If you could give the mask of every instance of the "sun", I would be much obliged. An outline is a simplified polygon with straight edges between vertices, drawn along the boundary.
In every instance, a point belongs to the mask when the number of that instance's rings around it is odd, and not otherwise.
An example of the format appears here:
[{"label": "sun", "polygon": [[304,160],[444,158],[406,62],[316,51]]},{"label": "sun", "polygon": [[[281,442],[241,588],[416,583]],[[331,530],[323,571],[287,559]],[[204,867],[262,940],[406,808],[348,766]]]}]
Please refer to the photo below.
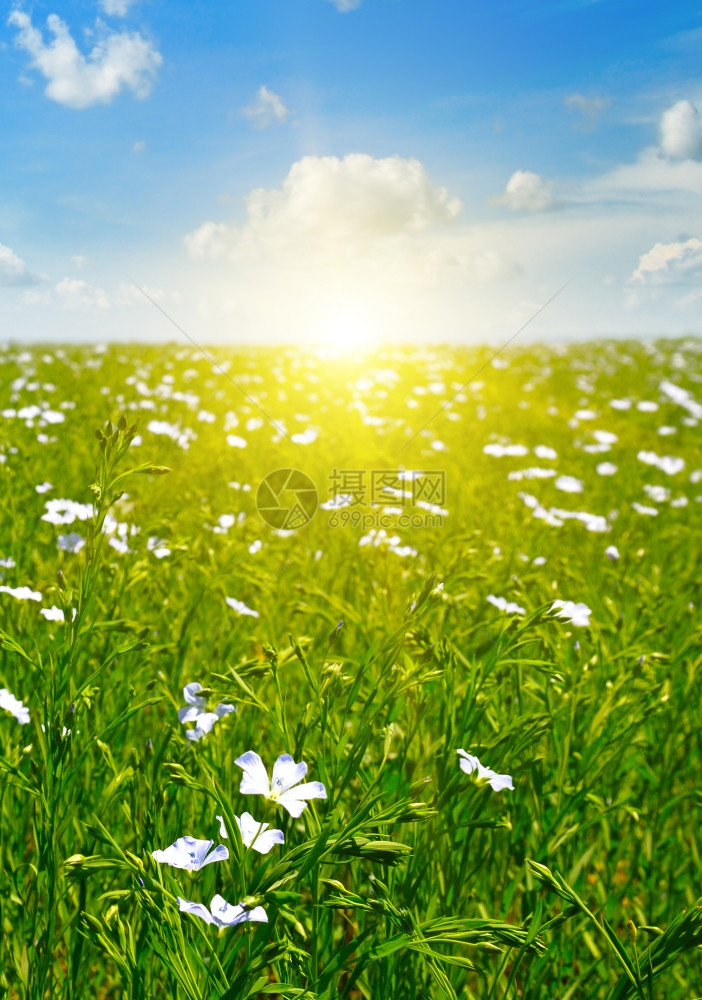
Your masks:
[{"label": "sun", "polygon": [[370,311],[352,304],[332,306],[322,314],[316,325],[315,338],[318,349],[338,355],[356,355],[364,353],[378,346],[379,331],[377,322]]}]

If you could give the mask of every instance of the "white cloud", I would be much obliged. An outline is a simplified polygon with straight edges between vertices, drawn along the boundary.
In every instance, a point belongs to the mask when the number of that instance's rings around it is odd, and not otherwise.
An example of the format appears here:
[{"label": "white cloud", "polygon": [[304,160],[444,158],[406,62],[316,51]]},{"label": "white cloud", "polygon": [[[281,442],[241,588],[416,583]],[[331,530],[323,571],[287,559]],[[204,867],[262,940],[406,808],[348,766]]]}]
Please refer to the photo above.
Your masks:
[{"label": "white cloud", "polygon": [[652,205],[651,194],[656,193],[668,202],[683,195],[686,203],[688,193],[702,195],[702,163],[691,160],[670,160],[655,148],[647,148],[641,152],[634,163],[621,165],[609,173],[588,181],[583,186],[584,197],[593,196],[599,201],[603,199],[631,200]]},{"label": "white cloud", "polygon": [[[160,302],[165,300],[168,297],[163,289],[149,286],[136,287],[133,283],[121,283],[116,289],[113,296],[115,304],[121,306],[132,306],[137,305],[142,306],[149,301],[145,297],[144,293],[155,301]],[[170,297],[176,301],[176,295]]]},{"label": "white cloud", "polygon": [[307,156],[293,164],[280,189],[255,189],[246,197],[247,221],[242,228],[209,221],[185,239],[193,257],[221,256],[228,251],[236,258],[263,252],[279,254],[294,253],[304,244],[318,247],[324,256],[332,246],[346,258],[365,251],[369,242],[423,231],[453,221],[461,210],[460,200],[451,197],[445,188],[435,185],[423,165],[417,159],[405,159],[398,156],[376,159],[366,154],[349,154],[344,158]]},{"label": "white cloud", "polygon": [[139,0],[100,0],[99,5],[101,10],[108,16],[123,17],[127,16],[129,9]]},{"label": "white cloud", "polygon": [[396,156],[379,158],[357,153],[342,158],[307,156],[294,163],[279,188],[252,190],[245,200],[246,216],[240,224],[209,220],[184,239],[191,258],[208,262],[199,272],[201,282],[208,282],[199,304],[201,319],[213,325],[227,316],[229,328],[261,338],[316,337],[320,330],[348,330],[351,325],[398,335],[414,328],[443,333],[442,318],[451,313],[454,324],[470,323],[472,315],[500,283],[520,273],[508,246],[497,246],[480,230],[455,225],[462,208],[460,201],[435,182],[421,162]]},{"label": "white cloud", "polygon": [[264,129],[273,124],[283,124],[291,113],[280,96],[263,85],[259,89],[252,104],[241,109],[241,113],[251,121],[253,127],[257,129]]},{"label": "white cloud", "polygon": [[687,159],[698,160],[702,159],[702,116],[696,106],[688,100],[680,100],[663,113],[660,124],[660,137],[661,147],[664,153],[671,158],[683,160]]},{"label": "white cloud", "polygon": [[0,244],[0,286],[25,286],[34,284],[40,279],[31,273],[25,262],[8,246]]},{"label": "white cloud", "polygon": [[101,288],[97,288],[80,279],[75,279],[66,277],[57,283],[54,288],[57,304],[62,308],[79,311],[97,309],[105,309],[110,305],[106,294]]},{"label": "white cloud", "polygon": [[362,0],[327,0],[327,2],[333,3],[337,10],[342,13],[346,13],[361,7]]},{"label": "white cloud", "polygon": [[564,98],[564,105],[568,110],[572,110],[580,113],[583,117],[587,131],[594,129],[597,124],[601,112],[610,105],[610,100],[606,98],[596,97],[592,97],[588,98],[581,94],[575,93]]},{"label": "white cloud", "polygon": [[685,283],[692,279],[698,280],[702,270],[702,240],[698,238],[691,238],[684,241],[668,243],[656,243],[651,250],[640,256],[638,268],[631,274],[630,283],[678,284]]},{"label": "white cloud", "polygon": [[138,155],[142,154],[146,149],[146,142],[142,140],[138,140],[133,143],[131,150],[132,153]]},{"label": "white cloud", "polygon": [[32,305],[43,305],[68,311],[79,312],[91,311],[96,309],[103,310],[108,308],[110,304],[109,299],[104,290],[91,285],[83,280],[66,277],[54,285],[53,289],[42,292],[28,292],[25,296],[25,303]]},{"label": "white cloud", "polygon": [[125,88],[131,90],[137,98],[145,98],[151,90],[157,71],[162,63],[162,57],[152,44],[136,32],[106,32],[86,56],[80,52],[66,24],[54,13],[47,18],[47,26],[54,39],[50,43],[45,42],[42,32],[34,27],[29,16],[23,11],[13,10],[7,22],[19,30],[14,43],[31,56],[31,66],[39,71],[48,81],[45,91],[46,96],[60,104],[76,109],[83,109],[96,104],[109,103]]},{"label": "white cloud", "polygon": [[553,183],[539,175],[530,171],[518,170],[513,173],[508,182],[504,192],[496,201],[514,211],[533,213],[547,211],[559,206],[553,194]]},{"label": "white cloud", "polygon": [[500,250],[486,249],[465,260],[464,265],[467,276],[479,283],[484,284],[508,280],[521,274],[522,270],[512,259],[508,257]]},{"label": "white cloud", "polygon": [[232,247],[231,237],[234,230],[227,223],[204,222],[195,232],[186,235],[185,240],[189,254],[194,259],[210,258],[215,259],[225,256]]}]

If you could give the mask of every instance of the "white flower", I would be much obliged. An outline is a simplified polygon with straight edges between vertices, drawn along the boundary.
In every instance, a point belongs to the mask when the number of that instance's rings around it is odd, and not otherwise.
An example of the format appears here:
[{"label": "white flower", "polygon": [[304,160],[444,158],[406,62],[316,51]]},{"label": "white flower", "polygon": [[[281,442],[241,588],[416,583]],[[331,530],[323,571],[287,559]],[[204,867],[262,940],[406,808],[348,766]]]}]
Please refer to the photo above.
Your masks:
[{"label": "white flower", "polygon": [[503,597],[497,597],[491,594],[487,596],[487,601],[500,610],[508,614],[524,614],[526,613],[525,609],[514,602],[509,602]]},{"label": "white flower", "polygon": [[562,491],[572,493],[579,493],[583,492],[583,482],[580,480],[572,476],[562,475],[557,478],[554,484],[556,488]]},{"label": "white flower", "polygon": [[684,469],[685,464],[684,459],[672,456],[659,456],[654,452],[642,450],[637,453],[637,459],[645,464],[657,467],[662,471],[669,475],[675,475]]},{"label": "white flower", "polygon": [[42,494],[47,492],[53,489],[52,484],[46,481],[41,484],[35,485],[35,490],[38,494]]},{"label": "white flower", "polygon": [[307,764],[303,762],[296,763],[289,754],[280,755],[273,766],[272,782],[269,782],[268,774],[259,755],[252,751],[247,751],[234,762],[245,772],[240,785],[240,794],[259,794],[283,806],[292,817],[299,817],[306,807],[306,799],[327,797],[325,786],[320,782],[299,783],[307,773]]},{"label": "white flower", "polygon": [[237,435],[228,435],[226,439],[228,444],[232,447],[237,447],[241,449],[246,448],[248,443],[247,440]]},{"label": "white flower", "polygon": [[307,428],[305,431],[296,433],[291,436],[291,442],[304,445],[313,443],[316,439],[319,432],[312,428]]},{"label": "white flower", "polygon": [[154,536],[149,538],[146,547],[158,560],[164,558],[171,554],[171,549],[167,547],[166,543]]},{"label": "white flower", "polygon": [[615,561],[619,559],[620,555],[618,548],[614,545],[609,545],[605,550],[605,554],[609,560]]},{"label": "white flower", "polygon": [[647,496],[653,501],[657,503],[663,503],[670,500],[671,492],[669,488],[655,484],[645,484],[643,488]]},{"label": "white flower", "polygon": [[198,741],[210,732],[217,721],[224,716],[235,711],[235,706],[223,703],[218,704],[213,712],[207,712],[206,707],[207,699],[197,694],[203,688],[199,682],[191,682],[184,687],[183,694],[187,705],[177,711],[180,723],[195,722],[195,728],[186,731],[187,738],[192,741]]},{"label": "white flower", "polygon": [[609,462],[602,462],[596,466],[596,470],[599,475],[604,476],[609,476],[614,475],[618,471],[618,467],[614,464]]},{"label": "white flower", "polygon": [[245,922],[255,921],[260,922],[267,922],[268,918],[263,907],[259,906],[249,910],[245,909],[242,904],[233,905],[226,902],[218,893],[212,899],[209,911],[203,904],[185,900],[177,896],[180,912],[191,913],[198,916],[210,924],[214,924],[219,927],[230,927]]},{"label": "white flower", "polygon": [[240,615],[246,615],[257,618],[259,617],[259,612],[250,608],[243,602],[231,597],[225,597],[225,603]]},{"label": "white flower", "polygon": [[581,602],[576,603],[569,601],[555,600],[552,605],[550,611],[554,613],[556,617],[569,621],[575,626],[589,626],[590,622],[589,617],[592,613],[591,609],[585,604]]},{"label": "white flower", "polygon": [[89,504],[85,504],[67,499],[57,499],[46,500],[45,505],[47,513],[42,516],[42,520],[55,524],[71,524],[77,519],[83,521],[89,520],[93,515],[93,507]]},{"label": "white flower", "polygon": [[655,508],[640,504],[637,502],[632,502],[631,506],[637,513],[648,516],[657,516],[659,511]]},{"label": "white flower", "polygon": [[23,705],[24,704],[13,696],[10,691],[4,688],[0,690],[0,708],[5,709],[11,713],[21,725],[28,724],[30,720],[29,709]]},{"label": "white flower", "polygon": [[496,443],[484,445],[483,452],[494,457],[522,457],[528,454],[528,450],[525,446],[518,444],[501,445]]},{"label": "white flower", "polygon": [[465,773],[470,774],[477,770],[478,774],[478,782],[488,782],[494,791],[499,791],[505,789],[513,790],[513,783],[510,775],[496,773],[491,769],[482,765],[477,757],[468,753],[463,748],[456,751],[460,756],[459,765]]},{"label": "white flower", "polygon": [[[275,845],[284,843],[284,835],[282,831],[277,829],[269,829],[269,824],[256,821],[249,812],[243,812],[241,817],[235,816],[244,847],[250,847],[264,855],[268,853]],[[222,816],[216,816],[220,823],[220,835],[224,838],[228,838],[228,833]]]},{"label": "white flower", "polygon": [[13,588],[6,586],[0,586],[0,593],[7,593],[19,600],[26,600],[41,601],[42,597],[41,593],[36,591],[32,591],[28,586],[22,586],[17,588]]},{"label": "white flower", "polygon": [[130,551],[127,544],[124,540],[118,538],[112,537],[108,541],[108,545],[114,549],[121,554],[125,554]]},{"label": "white flower", "polygon": [[85,546],[85,540],[81,535],[76,532],[71,532],[67,534],[59,534],[57,541],[57,545],[60,550],[76,554]]},{"label": "white flower", "polygon": [[63,623],[65,622],[65,616],[63,610],[54,605],[50,608],[41,608],[39,613],[47,619],[45,620]]},{"label": "white flower", "polygon": [[219,845],[210,852],[213,842],[212,840],[200,840],[186,836],[178,839],[166,849],[153,851],[152,856],[157,862],[181,869],[192,871],[198,871],[207,864],[228,859],[229,853],[226,845]]}]

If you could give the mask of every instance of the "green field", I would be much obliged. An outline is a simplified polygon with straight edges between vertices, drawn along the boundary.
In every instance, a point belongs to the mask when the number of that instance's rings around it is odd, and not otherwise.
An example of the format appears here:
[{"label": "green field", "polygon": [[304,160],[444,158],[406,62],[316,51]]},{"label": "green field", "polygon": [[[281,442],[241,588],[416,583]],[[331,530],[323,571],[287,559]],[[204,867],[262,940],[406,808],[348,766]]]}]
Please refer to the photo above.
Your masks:
[{"label": "green field", "polygon": [[[0,359],[0,995],[17,1000],[300,997],[309,1000],[479,998],[483,1000],[691,1000],[702,995],[701,765],[702,759],[702,636],[699,555],[702,548],[702,343],[689,340],[513,347],[496,357],[487,349],[397,348],[355,359],[280,349],[213,349],[210,359],[190,346],[3,347]],[[258,753],[269,772],[280,754],[306,763],[316,797],[289,810],[274,797],[241,793],[241,754]],[[191,872],[151,857],[184,836],[226,845],[228,857]],[[266,855],[244,843],[235,818],[246,812],[285,835]],[[261,480],[279,469],[297,469],[313,481],[320,505],[290,477],[273,477],[265,517],[288,527],[277,531],[259,515]],[[202,919],[216,893],[233,905],[222,918],[266,916],[220,927]],[[461,749],[513,784],[497,789],[456,752]],[[198,682],[191,721],[179,722],[184,686]],[[178,899],[205,905],[198,913],[181,912]]]}]

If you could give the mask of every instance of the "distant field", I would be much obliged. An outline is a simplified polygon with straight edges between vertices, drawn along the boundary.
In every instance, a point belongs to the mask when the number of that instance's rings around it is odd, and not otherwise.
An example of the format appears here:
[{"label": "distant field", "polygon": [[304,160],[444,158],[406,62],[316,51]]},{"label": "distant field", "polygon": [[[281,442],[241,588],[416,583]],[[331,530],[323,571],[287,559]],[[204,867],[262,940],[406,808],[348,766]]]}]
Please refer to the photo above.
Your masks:
[{"label": "distant field", "polygon": [[[216,365],[191,347],[0,348],[0,993],[14,1000],[315,998],[530,1000],[691,1000],[702,995],[702,792],[702,632],[699,558],[702,550],[702,343],[690,340],[512,348],[493,359],[489,350],[395,349],[336,361],[287,349],[212,349]],[[184,836],[226,847],[198,871],[206,846],[183,843],[153,858]]]}]

